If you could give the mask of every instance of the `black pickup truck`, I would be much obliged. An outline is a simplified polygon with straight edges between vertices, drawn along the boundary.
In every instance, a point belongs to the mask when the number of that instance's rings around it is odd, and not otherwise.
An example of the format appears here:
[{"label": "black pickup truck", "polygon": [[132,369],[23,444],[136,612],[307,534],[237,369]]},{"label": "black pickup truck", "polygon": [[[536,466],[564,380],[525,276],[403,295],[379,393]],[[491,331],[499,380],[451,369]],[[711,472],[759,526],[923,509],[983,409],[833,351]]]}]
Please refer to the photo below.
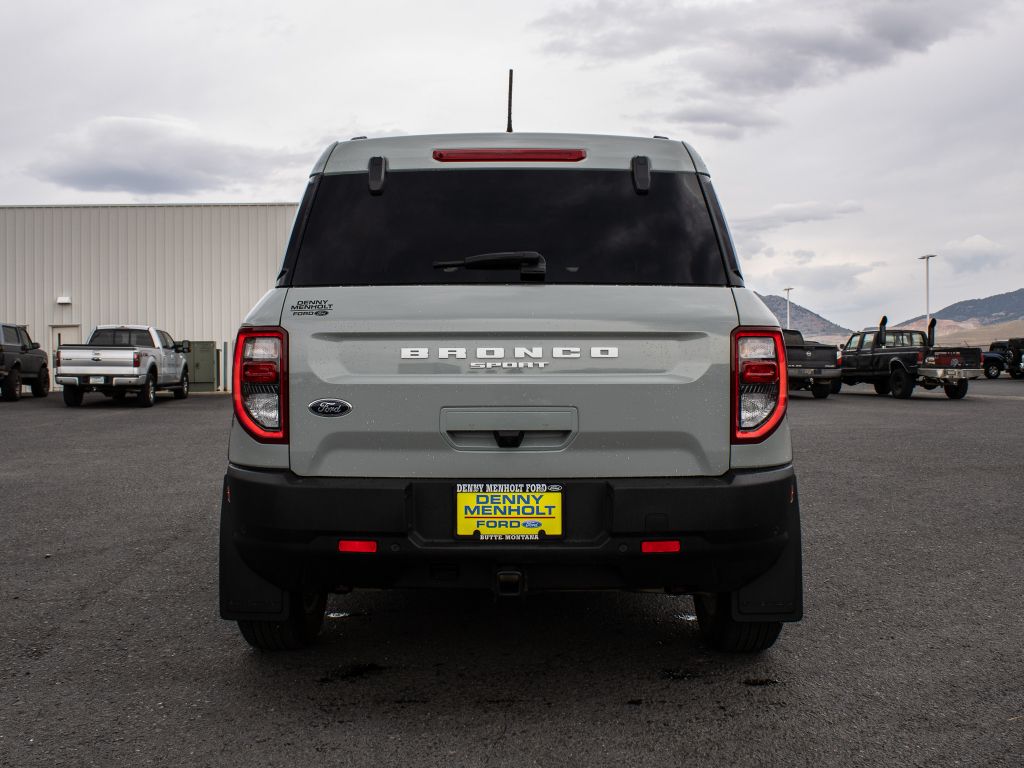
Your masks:
[{"label": "black pickup truck", "polygon": [[967,394],[969,380],[983,376],[981,349],[976,347],[936,347],[934,341],[934,318],[929,326],[928,334],[915,330],[887,330],[887,318],[883,317],[878,328],[869,328],[852,335],[845,345],[842,356],[842,384],[872,383],[877,394],[889,394],[900,399],[910,398],[916,385],[930,390],[942,386],[947,397],[951,399],[961,399]]},{"label": "black pickup truck", "polygon": [[1005,368],[1010,376],[1015,379],[1019,379],[1024,378],[1024,337],[1011,338],[1007,341],[1004,354]]},{"label": "black pickup truck", "polygon": [[32,394],[36,397],[44,397],[49,393],[50,381],[46,353],[40,349],[40,344],[33,342],[24,326],[12,324],[0,324],[0,397],[5,400],[12,401],[20,399],[23,383],[31,386]]},{"label": "black pickup truck", "polygon": [[787,329],[782,332],[785,341],[788,376],[788,383],[790,390],[810,390],[814,398],[819,399],[827,398],[833,390],[834,383],[840,381],[841,372],[837,346],[805,340],[799,331]]}]

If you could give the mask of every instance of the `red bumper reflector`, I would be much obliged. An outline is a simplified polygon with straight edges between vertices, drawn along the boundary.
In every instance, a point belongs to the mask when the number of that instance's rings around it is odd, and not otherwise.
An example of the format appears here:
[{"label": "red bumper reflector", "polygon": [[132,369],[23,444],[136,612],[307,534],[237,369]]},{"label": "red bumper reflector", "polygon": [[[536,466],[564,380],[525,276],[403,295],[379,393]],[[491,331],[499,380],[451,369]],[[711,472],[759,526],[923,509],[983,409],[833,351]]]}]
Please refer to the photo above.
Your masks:
[{"label": "red bumper reflector", "polygon": [[278,382],[278,367],[276,362],[255,362],[245,361],[242,366],[242,382],[253,384],[273,384]]},{"label": "red bumper reflector", "polygon": [[432,155],[434,160],[441,162],[494,162],[499,161],[522,162],[577,162],[585,159],[587,154],[585,149],[542,149],[520,148],[518,149],[434,149]]},{"label": "red bumper reflector", "polygon": [[747,384],[764,383],[770,384],[775,382],[778,378],[778,365],[774,362],[756,362],[746,361],[741,364],[741,383]]},{"label": "red bumper reflector", "polygon": [[339,540],[338,545],[338,551],[344,553],[377,553],[377,542],[365,540]]},{"label": "red bumper reflector", "polygon": [[677,540],[672,540],[668,541],[643,541],[641,544],[641,552],[645,554],[660,553],[676,553],[681,551],[681,543]]}]

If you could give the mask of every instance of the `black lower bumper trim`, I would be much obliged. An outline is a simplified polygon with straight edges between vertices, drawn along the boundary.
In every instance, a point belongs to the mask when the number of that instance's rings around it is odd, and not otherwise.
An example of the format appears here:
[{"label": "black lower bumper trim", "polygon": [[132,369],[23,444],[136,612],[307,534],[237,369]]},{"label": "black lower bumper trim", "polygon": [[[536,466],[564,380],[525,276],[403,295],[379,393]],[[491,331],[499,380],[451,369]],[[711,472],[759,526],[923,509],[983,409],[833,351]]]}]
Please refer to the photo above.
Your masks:
[{"label": "black lower bumper trim", "polygon": [[[562,538],[530,542],[482,542],[454,538],[454,479],[354,479],[301,477],[287,471],[229,467],[224,483],[221,529],[221,611],[225,618],[275,617],[287,612],[287,595],[312,581],[323,590],[369,587],[449,587],[497,589],[499,572],[520,573],[520,591],[556,589],[664,589],[675,592],[735,592],[734,615],[741,620],[799,620],[802,610],[800,564],[799,506],[793,467],[730,472],[713,478],[562,479],[564,498],[564,534]],[[338,539],[360,539],[376,541],[376,553],[338,553]],[[679,540],[680,552],[643,554],[641,541]]]}]

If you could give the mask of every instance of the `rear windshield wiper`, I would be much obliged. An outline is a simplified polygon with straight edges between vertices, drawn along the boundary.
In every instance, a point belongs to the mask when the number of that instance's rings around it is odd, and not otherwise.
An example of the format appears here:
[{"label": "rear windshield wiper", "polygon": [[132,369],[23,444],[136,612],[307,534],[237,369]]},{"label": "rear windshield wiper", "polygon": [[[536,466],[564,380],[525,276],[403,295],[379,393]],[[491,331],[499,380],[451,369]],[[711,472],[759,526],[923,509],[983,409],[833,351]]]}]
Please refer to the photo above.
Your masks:
[{"label": "rear windshield wiper", "polygon": [[434,269],[445,269],[462,267],[468,269],[498,270],[519,268],[522,281],[544,281],[546,273],[546,260],[540,253],[533,251],[521,252],[498,252],[477,254],[459,260],[445,261],[434,261],[432,265]]}]

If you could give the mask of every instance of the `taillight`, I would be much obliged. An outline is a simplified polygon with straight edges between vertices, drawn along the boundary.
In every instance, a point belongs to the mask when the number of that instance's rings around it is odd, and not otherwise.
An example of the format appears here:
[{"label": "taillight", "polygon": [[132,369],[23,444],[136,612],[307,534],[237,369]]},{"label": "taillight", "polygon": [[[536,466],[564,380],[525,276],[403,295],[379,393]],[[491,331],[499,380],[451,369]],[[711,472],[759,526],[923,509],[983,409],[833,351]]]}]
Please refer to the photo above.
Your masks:
[{"label": "taillight", "polygon": [[281,327],[243,327],[238,334],[235,347],[233,371],[233,399],[235,416],[246,432],[259,442],[270,443],[287,443],[287,333]]},{"label": "taillight", "polygon": [[774,432],[784,417],[787,405],[788,389],[784,340],[779,329],[746,327],[736,329],[732,335],[733,366],[732,387],[733,443],[761,442]]},{"label": "taillight", "polygon": [[133,367],[138,368],[140,365],[140,354],[137,352],[133,352]]},{"label": "taillight", "polygon": [[55,353],[55,367],[60,367],[61,365],[61,354],[59,350]]},{"label": "taillight", "polygon": [[433,160],[441,162],[578,162],[584,160],[587,154],[585,149],[513,148],[504,149],[498,148],[484,148],[482,149],[435,149],[432,154]]}]

